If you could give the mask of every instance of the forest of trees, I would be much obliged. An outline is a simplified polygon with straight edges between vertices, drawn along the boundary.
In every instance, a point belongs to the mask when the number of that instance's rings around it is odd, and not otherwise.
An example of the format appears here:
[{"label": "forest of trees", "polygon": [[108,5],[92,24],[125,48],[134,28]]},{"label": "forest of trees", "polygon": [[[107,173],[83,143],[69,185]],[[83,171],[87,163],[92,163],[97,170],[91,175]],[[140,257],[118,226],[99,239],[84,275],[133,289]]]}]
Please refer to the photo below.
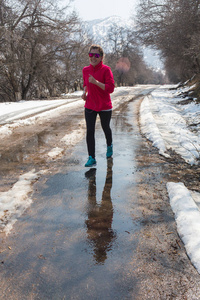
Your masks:
[{"label": "forest of trees", "polygon": [[161,72],[157,72],[148,67],[144,61],[142,52],[139,45],[136,31],[132,28],[124,27],[114,24],[109,27],[107,34],[106,40],[104,41],[105,49],[109,49],[105,57],[105,62],[110,66],[112,70],[114,75],[115,81],[118,86],[123,85],[127,85],[132,86],[136,84],[146,84],[150,83],[155,84],[160,84],[164,83],[165,78]]},{"label": "forest of trees", "polygon": [[171,82],[182,82],[200,73],[200,0],[140,0],[137,15],[137,24],[138,36],[144,44],[160,50],[164,63],[167,76]]},{"label": "forest of trees", "polygon": [[[17,101],[23,99],[28,99],[52,97],[59,96],[78,85],[81,86],[82,82],[82,69],[88,62],[88,50],[93,38],[87,33],[77,15],[69,9],[69,4],[64,8],[59,7],[55,0],[0,0],[0,101]],[[117,84],[126,84],[133,85],[136,83],[159,83],[163,80],[161,74],[158,74],[148,68],[144,62],[138,46],[136,43],[135,33],[122,28],[111,27],[107,38],[112,44],[112,51],[105,56],[105,63],[110,64]],[[119,61],[121,57],[125,57],[131,67],[127,69],[126,64]]]},{"label": "forest of trees", "polygon": [[55,0],[1,0],[0,13],[0,101],[16,101],[21,99],[40,98],[47,96],[53,97],[65,92],[67,87],[70,88],[75,78],[80,78],[81,74],[81,69],[84,65],[88,50],[89,40],[85,38],[85,34],[82,29],[78,18],[75,13],[68,14],[69,7],[59,8]]},{"label": "forest of trees", "polygon": [[[23,99],[33,99],[51,97],[56,97],[77,86],[82,87],[82,69],[88,62],[88,48],[95,39],[88,34],[77,14],[71,11],[69,3],[65,8],[61,8],[55,0],[0,0],[0,101],[17,101]],[[129,29],[114,25],[109,28],[105,42],[109,43],[109,50],[105,56],[105,63],[111,67],[117,85],[128,85],[154,83],[162,85],[168,77],[171,82],[183,81],[200,72],[199,59],[200,28],[199,23],[199,1],[195,0],[141,0],[138,8],[137,21],[137,26]],[[166,76],[151,69],[145,64],[140,47],[142,43],[147,46],[160,50],[165,64]]]}]

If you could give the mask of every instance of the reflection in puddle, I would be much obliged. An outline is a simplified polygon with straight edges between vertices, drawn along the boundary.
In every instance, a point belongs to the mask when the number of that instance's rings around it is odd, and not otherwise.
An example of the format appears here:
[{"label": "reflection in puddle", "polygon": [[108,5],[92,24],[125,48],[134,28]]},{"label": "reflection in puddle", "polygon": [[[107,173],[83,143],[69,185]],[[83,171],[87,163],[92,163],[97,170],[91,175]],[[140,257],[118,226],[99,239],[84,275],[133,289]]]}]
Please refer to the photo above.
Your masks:
[{"label": "reflection in puddle", "polygon": [[113,159],[111,158],[107,160],[107,171],[105,183],[100,204],[97,203],[96,194],[96,169],[92,168],[84,174],[88,181],[88,208],[87,219],[85,222],[87,226],[88,242],[93,245],[94,251],[94,258],[98,264],[103,264],[107,257],[107,252],[112,249],[112,244],[115,234],[112,228],[113,214],[113,208],[111,196],[112,180],[112,173]]}]

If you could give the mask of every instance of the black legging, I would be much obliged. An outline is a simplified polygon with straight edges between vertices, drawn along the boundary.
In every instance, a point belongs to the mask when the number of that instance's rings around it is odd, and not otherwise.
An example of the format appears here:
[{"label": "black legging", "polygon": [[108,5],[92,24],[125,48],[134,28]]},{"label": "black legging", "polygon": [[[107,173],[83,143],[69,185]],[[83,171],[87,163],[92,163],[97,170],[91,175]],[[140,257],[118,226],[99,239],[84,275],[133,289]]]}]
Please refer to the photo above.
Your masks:
[{"label": "black legging", "polygon": [[99,114],[102,128],[104,132],[106,139],[107,146],[111,146],[112,142],[112,132],[110,127],[110,123],[112,112],[112,110],[108,111],[104,111],[98,112],[85,108],[85,117],[87,129],[86,138],[87,145],[88,151],[89,156],[93,156],[91,157],[95,158],[95,127],[97,114]]}]

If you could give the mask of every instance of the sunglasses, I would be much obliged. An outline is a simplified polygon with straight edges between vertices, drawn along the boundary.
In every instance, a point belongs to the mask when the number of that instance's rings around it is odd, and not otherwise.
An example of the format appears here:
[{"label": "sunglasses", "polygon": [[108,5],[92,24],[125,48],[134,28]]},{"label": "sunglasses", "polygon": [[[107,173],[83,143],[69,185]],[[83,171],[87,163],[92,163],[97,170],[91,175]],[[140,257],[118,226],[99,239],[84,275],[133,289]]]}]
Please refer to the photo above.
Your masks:
[{"label": "sunglasses", "polygon": [[90,51],[89,56],[90,57],[96,56],[95,57],[95,58],[99,58],[100,56],[100,54],[96,53],[91,53]]}]

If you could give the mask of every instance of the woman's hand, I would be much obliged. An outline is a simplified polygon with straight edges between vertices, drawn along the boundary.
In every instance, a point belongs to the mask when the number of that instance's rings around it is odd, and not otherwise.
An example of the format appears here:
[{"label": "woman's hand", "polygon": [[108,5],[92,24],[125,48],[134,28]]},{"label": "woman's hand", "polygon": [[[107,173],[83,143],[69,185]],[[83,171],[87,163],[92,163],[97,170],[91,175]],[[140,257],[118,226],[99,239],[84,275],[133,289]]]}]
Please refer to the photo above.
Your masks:
[{"label": "woman's hand", "polygon": [[89,82],[95,84],[97,83],[97,80],[91,75],[89,75]]},{"label": "woman's hand", "polygon": [[81,97],[85,102],[87,99],[87,86],[85,86],[84,89],[83,93]]},{"label": "woman's hand", "polygon": [[83,100],[86,101],[87,97],[86,91],[84,91],[81,97],[82,97]]},{"label": "woman's hand", "polygon": [[90,74],[89,77],[89,82],[96,85],[102,89],[103,90],[105,90],[105,84],[100,82],[97,80]]}]

